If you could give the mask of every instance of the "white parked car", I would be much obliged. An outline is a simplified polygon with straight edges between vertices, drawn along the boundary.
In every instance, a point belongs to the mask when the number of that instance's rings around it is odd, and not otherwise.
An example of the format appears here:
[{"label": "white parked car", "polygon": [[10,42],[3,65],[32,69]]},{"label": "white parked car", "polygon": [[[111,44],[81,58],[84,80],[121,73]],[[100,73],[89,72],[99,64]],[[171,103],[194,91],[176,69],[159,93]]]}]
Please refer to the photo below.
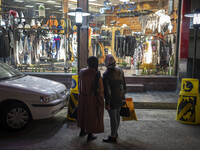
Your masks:
[{"label": "white parked car", "polygon": [[54,81],[22,74],[21,72],[17,70],[6,64],[0,63],[0,123],[5,127],[9,129],[16,130],[24,128],[31,120],[50,118],[61,110],[65,106],[68,93],[68,91],[64,85],[60,83]]}]

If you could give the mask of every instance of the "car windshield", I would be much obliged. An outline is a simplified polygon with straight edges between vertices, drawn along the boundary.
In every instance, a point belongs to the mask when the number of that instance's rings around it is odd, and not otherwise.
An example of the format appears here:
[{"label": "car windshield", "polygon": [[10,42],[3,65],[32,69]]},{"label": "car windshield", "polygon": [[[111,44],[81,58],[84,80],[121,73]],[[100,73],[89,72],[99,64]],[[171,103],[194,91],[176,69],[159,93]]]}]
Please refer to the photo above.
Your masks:
[{"label": "car windshield", "polygon": [[6,64],[0,63],[0,80],[12,79],[13,78],[24,76],[21,72],[17,70]]}]

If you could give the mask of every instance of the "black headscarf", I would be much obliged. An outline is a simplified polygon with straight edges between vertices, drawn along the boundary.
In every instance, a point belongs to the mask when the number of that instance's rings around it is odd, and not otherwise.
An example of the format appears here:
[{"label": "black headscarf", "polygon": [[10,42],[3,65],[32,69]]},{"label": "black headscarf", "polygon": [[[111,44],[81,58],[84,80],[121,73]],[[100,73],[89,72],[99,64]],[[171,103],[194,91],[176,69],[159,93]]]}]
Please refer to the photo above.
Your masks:
[{"label": "black headscarf", "polygon": [[90,56],[87,60],[87,65],[92,68],[96,69],[98,72],[98,59],[94,56]]},{"label": "black headscarf", "polygon": [[99,86],[98,82],[99,84],[99,79],[101,75],[99,71],[98,70],[98,59],[94,56],[92,56],[88,58],[87,61],[87,65],[92,68],[93,68],[97,71],[95,77],[94,83],[94,87],[95,95],[99,94],[98,93],[97,90]]}]

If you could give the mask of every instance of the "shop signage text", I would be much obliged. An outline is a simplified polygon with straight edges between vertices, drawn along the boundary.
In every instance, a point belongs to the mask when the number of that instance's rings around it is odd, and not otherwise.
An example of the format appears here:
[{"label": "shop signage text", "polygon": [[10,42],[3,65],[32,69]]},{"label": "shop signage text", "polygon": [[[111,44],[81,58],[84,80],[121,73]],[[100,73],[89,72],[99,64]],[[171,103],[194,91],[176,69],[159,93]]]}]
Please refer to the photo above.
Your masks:
[{"label": "shop signage text", "polygon": [[[126,10],[126,9],[130,11],[134,11],[132,10],[137,9],[137,5],[135,4],[133,4],[125,2],[123,4],[119,4],[119,9],[117,9],[118,12],[122,10],[122,9]],[[111,12],[112,14],[115,8],[115,6],[110,4],[110,2],[108,1],[104,1],[104,7],[100,8],[100,13],[104,13],[106,9],[107,10],[112,10]]]}]

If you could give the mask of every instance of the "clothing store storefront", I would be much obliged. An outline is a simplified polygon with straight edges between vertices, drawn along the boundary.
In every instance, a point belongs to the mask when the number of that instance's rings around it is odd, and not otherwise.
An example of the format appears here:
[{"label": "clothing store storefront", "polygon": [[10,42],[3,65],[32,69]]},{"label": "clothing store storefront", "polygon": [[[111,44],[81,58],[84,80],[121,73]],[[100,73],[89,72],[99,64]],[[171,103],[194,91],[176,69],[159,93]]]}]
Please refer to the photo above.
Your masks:
[{"label": "clothing store storefront", "polygon": [[[99,69],[102,74],[105,70],[104,60],[106,54],[112,54],[115,58],[117,62],[117,67],[122,68],[125,74],[127,84],[144,84],[145,90],[176,90],[177,84],[177,76],[179,53],[179,32],[180,19],[179,0],[111,0],[81,0],[63,0],[49,1],[41,0],[37,2],[34,0],[29,1],[23,0],[1,0],[1,38],[0,61],[11,64],[14,67],[27,74],[44,77],[62,82],[69,87],[71,86],[71,77],[72,73],[77,73],[78,63],[81,63],[81,57],[96,56],[99,60]],[[78,45],[78,39],[77,28],[75,25],[75,18],[67,15],[67,12],[75,11],[76,7],[82,7],[84,11],[88,11],[92,16],[85,18],[88,26],[87,31],[88,35],[87,53],[79,54]]]}]

